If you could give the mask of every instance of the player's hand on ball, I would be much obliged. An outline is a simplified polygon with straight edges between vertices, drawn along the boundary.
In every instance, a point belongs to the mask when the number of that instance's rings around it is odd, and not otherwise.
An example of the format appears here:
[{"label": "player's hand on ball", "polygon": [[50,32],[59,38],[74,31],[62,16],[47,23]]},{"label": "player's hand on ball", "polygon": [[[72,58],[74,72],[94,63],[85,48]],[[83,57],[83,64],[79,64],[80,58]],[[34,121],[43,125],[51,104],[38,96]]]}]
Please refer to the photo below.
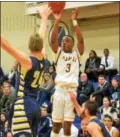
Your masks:
[{"label": "player's hand on ball", "polygon": [[47,5],[46,4],[43,8],[37,9],[37,11],[41,17],[42,18],[47,19],[50,15],[52,12],[51,8]]},{"label": "player's hand on ball", "polygon": [[72,15],[71,18],[72,20],[76,20],[79,13],[79,11],[76,7],[76,9],[72,11]]},{"label": "player's hand on ball", "polygon": [[55,20],[60,21],[60,20],[62,16],[63,11],[60,13],[53,13],[55,12],[52,13],[55,19]]}]

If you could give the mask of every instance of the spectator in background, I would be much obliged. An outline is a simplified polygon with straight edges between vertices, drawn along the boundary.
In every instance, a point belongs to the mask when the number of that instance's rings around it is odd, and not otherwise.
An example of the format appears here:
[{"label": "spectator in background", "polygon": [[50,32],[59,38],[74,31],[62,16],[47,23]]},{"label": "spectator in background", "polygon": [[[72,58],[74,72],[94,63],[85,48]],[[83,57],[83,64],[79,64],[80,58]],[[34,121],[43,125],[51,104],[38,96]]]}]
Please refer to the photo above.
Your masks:
[{"label": "spectator in background", "polygon": [[38,137],[50,137],[50,134],[52,130],[52,119],[51,119],[49,115],[48,117],[48,111],[47,113],[48,105],[44,103],[42,106],[40,111],[41,117],[38,127]]},{"label": "spectator in background", "polygon": [[51,97],[52,93],[53,95],[54,90],[54,86],[55,84],[51,77],[49,73],[45,73],[44,78],[44,83],[42,88],[40,88],[40,91],[38,95],[38,103],[40,107],[45,101],[50,101]]},{"label": "spectator in background", "polygon": [[118,79],[115,77],[113,77],[111,81],[111,86],[112,84],[111,91],[111,95],[112,99],[111,97],[111,103],[114,103],[118,101],[119,100],[120,92],[120,87]]},{"label": "spectator in background", "polygon": [[80,82],[78,87],[78,91],[77,94],[78,92],[77,99],[80,105],[81,104],[82,105],[85,101],[89,100],[90,95],[94,92],[94,88],[92,83],[88,82],[88,78],[86,73],[82,73],[80,76],[81,82]]},{"label": "spectator in background", "polygon": [[111,106],[110,99],[108,97],[104,97],[103,100],[103,105],[100,109],[100,112],[102,116],[102,120],[106,114],[110,115],[113,119],[114,123],[116,121],[118,121],[117,112],[117,110]]},{"label": "spectator in background", "polygon": [[49,67],[48,72],[51,76],[54,82],[56,75],[56,73],[54,64],[53,64]]},{"label": "spectator in background", "polygon": [[0,137],[5,137],[5,128],[4,128],[6,120],[7,120],[6,114],[5,113],[1,113],[0,116]]},{"label": "spectator in background", "polygon": [[2,79],[3,80],[5,75],[3,71],[2,67],[0,67],[0,83],[2,83]]},{"label": "spectator in background", "polygon": [[98,79],[98,76],[100,73],[99,69],[101,60],[101,58],[97,56],[96,52],[93,50],[91,50],[89,54],[89,57],[86,61],[85,66],[85,70],[84,71],[87,75],[89,80],[95,81],[95,83]]},{"label": "spectator in background", "polygon": [[98,105],[99,107],[102,106],[103,102],[103,98],[106,96],[107,97],[111,96],[110,91],[111,86],[110,83],[109,83],[105,80],[105,76],[103,75],[99,75],[98,78],[98,86],[93,94],[92,94],[90,99],[92,100],[96,100],[95,101]]},{"label": "spectator in background", "polygon": [[[104,55],[101,60],[101,64],[105,66],[105,74],[107,77],[108,75],[111,82],[112,77],[117,74],[116,64],[115,59],[114,57],[109,55],[109,49],[104,49]],[[102,68],[102,66],[99,67]]]},{"label": "spectator in background", "polygon": [[19,74],[18,70],[19,62],[17,61],[15,61],[13,65],[11,70],[8,75],[8,79],[13,87],[14,87],[15,89],[17,80],[18,76],[18,72]]},{"label": "spectator in background", "polygon": [[120,135],[120,131],[119,133],[118,129],[113,126],[113,118],[111,116],[107,115],[105,115],[103,119],[104,125],[105,123],[106,128],[111,136],[112,137],[119,137]]},{"label": "spectator in background", "polygon": [[1,112],[5,112],[3,113],[9,114],[8,111],[8,110],[10,106],[13,102],[14,99],[13,98],[11,94],[10,85],[11,84],[7,81],[4,81],[3,86],[3,91],[4,93],[0,101],[0,106]]}]

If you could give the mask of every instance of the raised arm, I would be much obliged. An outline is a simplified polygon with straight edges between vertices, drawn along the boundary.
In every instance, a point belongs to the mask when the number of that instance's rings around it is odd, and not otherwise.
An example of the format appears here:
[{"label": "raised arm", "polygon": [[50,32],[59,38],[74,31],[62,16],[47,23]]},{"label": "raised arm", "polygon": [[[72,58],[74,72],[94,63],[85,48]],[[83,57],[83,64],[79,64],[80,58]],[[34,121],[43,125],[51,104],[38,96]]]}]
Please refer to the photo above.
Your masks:
[{"label": "raised arm", "polygon": [[79,50],[80,55],[83,55],[84,51],[84,42],[83,37],[77,22],[78,9],[74,9],[76,10],[72,11],[72,16],[71,17],[73,22],[74,30],[75,31],[78,43],[77,44],[78,52]]},{"label": "raised arm", "polygon": [[22,52],[21,52],[17,49],[16,48],[11,46],[7,41],[8,40],[5,40],[2,36],[1,39],[1,45],[2,49],[3,49],[9,54],[17,60],[18,60],[18,63],[19,61],[21,65],[27,70],[29,70],[32,66],[31,60],[30,59],[27,55]]},{"label": "raised arm", "polygon": [[46,57],[45,53],[46,55],[45,48],[46,50],[45,44],[46,46],[46,38],[47,30],[48,18],[52,12],[50,8],[50,6],[49,8],[47,4],[43,9],[41,9],[37,10],[41,18],[41,21],[39,30],[39,34],[40,36],[43,40],[43,48],[42,52]]},{"label": "raised arm", "polygon": [[84,110],[78,103],[76,97],[76,93],[75,93],[71,91],[70,93],[69,91],[70,97],[74,105],[76,111],[79,116],[81,116],[82,115]]},{"label": "raised arm", "polygon": [[51,42],[51,47],[54,53],[57,53],[58,47],[59,47],[58,42],[58,28],[61,17],[63,10],[61,13],[57,14],[58,13],[53,13],[53,15],[55,19],[52,32],[51,35],[50,44]]}]

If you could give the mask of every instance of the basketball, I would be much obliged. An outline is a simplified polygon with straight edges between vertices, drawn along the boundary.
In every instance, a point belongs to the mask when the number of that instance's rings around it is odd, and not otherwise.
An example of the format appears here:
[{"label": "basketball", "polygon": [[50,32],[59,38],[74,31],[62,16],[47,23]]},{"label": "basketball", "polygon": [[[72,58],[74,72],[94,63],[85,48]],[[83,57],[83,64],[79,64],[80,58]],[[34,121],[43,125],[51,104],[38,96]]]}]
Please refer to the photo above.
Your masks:
[{"label": "basketball", "polygon": [[55,13],[59,13],[63,10],[65,6],[65,2],[63,1],[61,2],[48,2],[48,4],[51,8],[54,14]]}]

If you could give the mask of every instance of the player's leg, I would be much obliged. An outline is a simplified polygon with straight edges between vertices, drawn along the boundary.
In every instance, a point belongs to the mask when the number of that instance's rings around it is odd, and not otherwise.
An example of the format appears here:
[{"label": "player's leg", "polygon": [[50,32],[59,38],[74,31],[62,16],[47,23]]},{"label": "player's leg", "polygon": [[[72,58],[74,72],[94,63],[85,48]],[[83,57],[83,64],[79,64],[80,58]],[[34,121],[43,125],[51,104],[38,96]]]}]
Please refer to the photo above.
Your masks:
[{"label": "player's leg", "polygon": [[58,137],[59,135],[60,130],[62,126],[62,124],[64,113],[64,94],[61,88],[60,87],[56,87],[55,94],[54,92],[53,99],[53,109],[52,114],[53,126],[51,134],[51,137]]},{"label": "player's leg", "polygon": [[65,102],[64,115],[64,128],[63,126],[64,130],[64,137],[71,137],[71,127],[75,117],[74,108],[74,106],[70,98],[70,96],[68,92],[66,92]]},{"label": "player's leg", "polygon": [[40,111],[39,106],[36,100],[36,99],[29,97],[25,96],[24,98],[24,102],[26,114],[27,117],[32,131],[33,137],[36,137],[37,135],[37,131],[38,125],[40,118]]},{"label": "player's leg", "polygon": [[72,122],[70,121],[64,121],[64,127],[63,125],[64,133],[64,137],[71,137],[71,130]]}]

